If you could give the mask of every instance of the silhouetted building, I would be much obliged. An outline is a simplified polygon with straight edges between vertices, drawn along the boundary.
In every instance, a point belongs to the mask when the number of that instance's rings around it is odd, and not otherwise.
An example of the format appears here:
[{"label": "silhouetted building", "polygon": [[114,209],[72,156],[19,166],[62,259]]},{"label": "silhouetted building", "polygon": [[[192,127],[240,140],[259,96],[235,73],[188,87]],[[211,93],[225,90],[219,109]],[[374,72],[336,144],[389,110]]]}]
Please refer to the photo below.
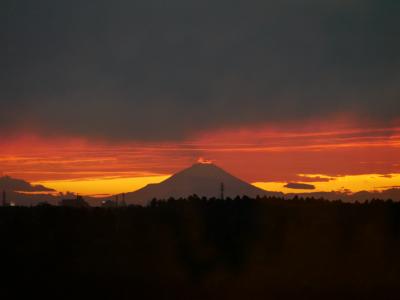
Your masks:
[{"label": "silhouetted building", "polygon": [[61,206],[67,207],[82,208],[90,207],[90,205],[84,200],[82,196],[76,195],[78,196],[74,199],[65,199],[61,200],[60,205]]}]

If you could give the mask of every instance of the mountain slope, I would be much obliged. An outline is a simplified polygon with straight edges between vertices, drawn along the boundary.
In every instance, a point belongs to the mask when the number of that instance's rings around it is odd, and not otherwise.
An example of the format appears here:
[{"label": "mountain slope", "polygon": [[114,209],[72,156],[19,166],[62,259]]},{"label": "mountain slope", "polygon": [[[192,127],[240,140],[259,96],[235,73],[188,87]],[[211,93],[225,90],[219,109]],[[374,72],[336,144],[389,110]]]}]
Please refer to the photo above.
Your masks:
[{"label": "mountain slope", "polygon": [[224,195],[227,197],[246,196],[254,197],[258,195],[277,195],[281,196],[284,194],[270,192],[260,189],[237,178],[231,175],[220,168],[213,164],[208,164],[198,163],[182,171],[177,173],[166,180],[158,184],[151,184],[141,189],[131,193],[126,193],[126,201],[131,204],[139,204],[144,205],[154,198],[161,199],[167,199],[171,197],[177,198],[189,196],[195,194],[201,197],[220,197],[220,192],[221,183],[224,183]]}]

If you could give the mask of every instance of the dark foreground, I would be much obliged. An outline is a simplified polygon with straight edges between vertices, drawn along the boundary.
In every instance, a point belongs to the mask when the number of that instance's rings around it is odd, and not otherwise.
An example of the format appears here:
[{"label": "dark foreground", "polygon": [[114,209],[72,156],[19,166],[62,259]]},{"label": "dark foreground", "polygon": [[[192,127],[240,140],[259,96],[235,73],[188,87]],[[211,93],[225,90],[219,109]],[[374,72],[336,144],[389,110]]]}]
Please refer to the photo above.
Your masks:
[{"label": "dark foreground", "polygon": [[188,201],[158,202],[147,208],[133,207],[114,209],[71,209],[58,207],[0,208],[1,256],[1,274],[6,277],[1,282],[1,299],[91,299],[355,299],[400,299],[400,204],[376,201],[365,204],[334,203],[312,200],[285,201],[277,199],[206,201],[193,198]]}]

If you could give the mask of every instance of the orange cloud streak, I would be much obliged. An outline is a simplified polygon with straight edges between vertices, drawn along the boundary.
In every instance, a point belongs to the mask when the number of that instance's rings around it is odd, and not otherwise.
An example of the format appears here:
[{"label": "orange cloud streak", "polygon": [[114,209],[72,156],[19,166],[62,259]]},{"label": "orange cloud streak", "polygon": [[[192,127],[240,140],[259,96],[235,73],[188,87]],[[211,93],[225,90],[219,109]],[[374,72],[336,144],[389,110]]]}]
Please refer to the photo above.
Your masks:
[{"label": "orange cloud streak", "polygon": [[[33,135],[20,136],[0,142],[0,170],[4,174],[43,184],[47,182],[51,186],[57,186],[59,190],[66,190],[68,186],[77,188],[91,194],[131,191],[146,183],[155,182],[193,163],[200,157],[204,157],[215,162],[232,173],[250,182],[301,182],[300,174],[319,174],[323,176],[346,176],[373,174],[400,174],[400,127],[396,126],[384,128],[357,126],[352,122],[332,121],[283,127],[269,126],[260,126],[256,128],[249,128],[222,130],[201,134],[180,142],[160,143],[122,142],[93,141],[86,139],[65,137],[54,139],[37,137]],[[372,183],[364,188],[373,188]],[[85,181],[88,188],[82,188]]]}]

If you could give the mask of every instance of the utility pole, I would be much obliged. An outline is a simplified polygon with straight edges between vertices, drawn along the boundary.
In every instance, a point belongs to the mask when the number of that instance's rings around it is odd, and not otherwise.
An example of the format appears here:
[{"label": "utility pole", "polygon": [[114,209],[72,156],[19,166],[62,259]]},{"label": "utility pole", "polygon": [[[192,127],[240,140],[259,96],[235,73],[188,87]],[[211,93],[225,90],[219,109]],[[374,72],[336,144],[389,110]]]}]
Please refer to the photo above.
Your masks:
[{"label": "utility pole", "polygon": [[124,207],[126,207],[125,197],[125,193],[122,193],[122,201],[121,205]]},{"label": "utility pole", "polygon": [[3,189],[2,198],[2,206],[5,207],[7,206],[6,193],[5,189],[4,191]]}]

